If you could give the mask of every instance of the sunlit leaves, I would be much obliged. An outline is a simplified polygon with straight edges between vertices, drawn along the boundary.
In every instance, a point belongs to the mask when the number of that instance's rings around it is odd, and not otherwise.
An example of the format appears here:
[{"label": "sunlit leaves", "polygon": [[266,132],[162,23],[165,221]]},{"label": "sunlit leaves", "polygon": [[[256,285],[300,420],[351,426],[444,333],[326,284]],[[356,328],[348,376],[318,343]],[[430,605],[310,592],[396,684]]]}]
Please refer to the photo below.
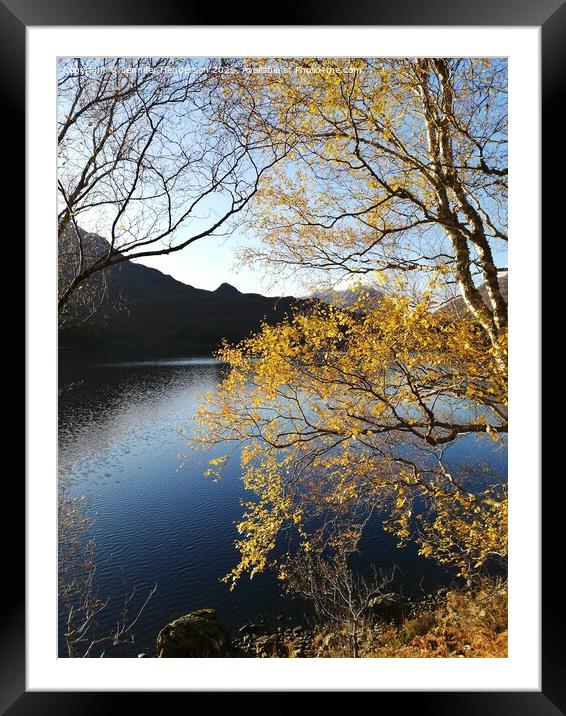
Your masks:
[{"label": "sunlit leaves", "polygon": [[[470,433],[498,438],[507,431],[506,412],[507,374],[482,331],[473,320],[434,310],[430,291],[425,291],[416,301],[401,293],[382,299],[377,306],[369,307],[364,297],[348,309],[314,303],[309,311],[297,314],[277,326],[265,325],[259,333],[236,346],[225,346],[220,355],[231,367],[218,391],[199,412],[202,443],[245,442],[241,457],[245,487],[254,497],[245,504],[246,513],[238,526],[241,561],[228,578],[236,579],[246,571],[252,575],[266,567],[279,534],[290,528],[306,539],[308,520],[317,514],[349,515],[362,505],[389,505],[390,516],[384,525],[399,538],[400,545],[413,538],[420,544],[421,554],[458,567],[462,574],[482,565],[490,552],[505,553],[505,495],[483,494],[475,498],[445,470],[441,451],[460,436]],[[424,500],[428,508],[417,518],[415,500]]]}]

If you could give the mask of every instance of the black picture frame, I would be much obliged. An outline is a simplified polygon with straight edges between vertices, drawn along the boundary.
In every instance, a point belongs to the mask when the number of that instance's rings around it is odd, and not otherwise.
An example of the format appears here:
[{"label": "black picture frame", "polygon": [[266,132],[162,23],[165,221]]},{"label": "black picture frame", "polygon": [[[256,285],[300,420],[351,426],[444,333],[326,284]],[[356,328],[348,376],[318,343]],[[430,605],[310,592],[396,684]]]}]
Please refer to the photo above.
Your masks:
[{"label": "black picture frame", "polygon": [[[530,26],[541,26],[542,50],[542,130],[547,139],[542,146],[543,169],[542,206],[547,239],[552,211],[563,205],[563,182],[554,182],[550,174],[563,144],[559,104],[566,71],[566,0],[437,0],[401,0],[380,4],[366,0],[350,3],[334,1],[276,7],[277,16],[268,22],[264,7],[248,3],[218,6],[161,0],[157,3],[138,0],[99,0],[89,3],[76,0],[0,0],[0,91],[3,101],[4,143],[25,146],[25,74],[26,28],[30,26],[139,25],[215,25],[220,13],[224,25],[272,25]],[[566,626],[562,594],[558,586],[562,530],[560,515],[564,506],[562,476],[549,469],[548,485],[543,492],[543,539],[542,688],[540,692],[426,692],[380,693],[379,708],[412,707],[418,712],[466,716],[474,714],[554,715],[566,712]],[[4,538],[4,568],[7,603],[0,612],[0,710],[13,716],[24,714],[96,714],[125,703],[125,693],[28,692],[25,683],[25,616],[23,527],[16,524]],[[9,171],[13,176],[6,199],[10,201],[10,216],[15,219],[11,235],[14,246],[20,242],[25,206],[23,151],[15,154]],[[544,324],[554,328],[543,366],[553,367],[564,355],[556,338],[553,310],[561,305],[561,282],[555,273],[544,285]],[[12,494],[5,497],[7,503],[23,505],[23,482],[16,484],[15,471],[9,470]],[[545,411],[548,426],[555,427],[554,418],[560,408],[556,399]],[[151,708],[152,696],[143,694],[145,708]],[[549,250],[550,261],[557,254]],[[559,547],[553,556],[553,546]]]}]

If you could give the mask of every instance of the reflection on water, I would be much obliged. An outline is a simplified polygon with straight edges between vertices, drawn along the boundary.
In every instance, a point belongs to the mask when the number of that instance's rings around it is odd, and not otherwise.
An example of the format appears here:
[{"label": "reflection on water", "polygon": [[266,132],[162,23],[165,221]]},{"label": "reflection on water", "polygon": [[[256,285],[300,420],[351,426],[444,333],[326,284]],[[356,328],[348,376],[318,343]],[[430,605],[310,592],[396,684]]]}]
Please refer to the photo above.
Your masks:
[{"label": "reflection on water", "polygon": [[[224,477],[218,484],[202,476],[210,456],[188,448],[180,431],[181,427],[190,435],[194,413],[202,398],[217,385],[226,367],[211,358],[195,358],[126,362],[81,362],[66,356],[60,362],[59,441],[59,478],[76,494],[87,494],[97,515],[91,530],[96,540],[99,593],[111,599],[104,616],[111,625],[126,596],[134,586],[139,607],[155,582],[159,590],[147,606],[136,628],[136,644],[131,655],[143,650],[152,655],[156,633],[170,619],[200,607],[216,607],[221,619],[232,629],[257,616],[281,614],[288,618],[302,613],[303,605],[282,598],[277,580],[271,574],[257,575],[252,581],[244,579],[233,593],[220,580],[237,562],[234,524],[241,515],[240,499],[244,496],[237,457],[229,463]],[[397,551],[394,539],[384,533],[376,520],[363,538],[358,563],[387,567],[397,563],[406,589],[422,583],[425,588],[446,580],[444,571],[419,556],[413,546]],[[473,436],[461,441],[448,455],[455,465],[464,463],[472,453],[475,467],[480,453],[497,473],[506,471],[506,450],[495,450],[489,440],[480,444]]]},{"label": "reflection on water", "polygon": [[168,358],[152,360],[100,363],[101,366],[106,367],[124,368],[139,367],[143,368],[156,367],[169,367],[195,365],[214,366],[221,365],[221,362],[214,358],[208,357],[191,357],[189,358]]}]

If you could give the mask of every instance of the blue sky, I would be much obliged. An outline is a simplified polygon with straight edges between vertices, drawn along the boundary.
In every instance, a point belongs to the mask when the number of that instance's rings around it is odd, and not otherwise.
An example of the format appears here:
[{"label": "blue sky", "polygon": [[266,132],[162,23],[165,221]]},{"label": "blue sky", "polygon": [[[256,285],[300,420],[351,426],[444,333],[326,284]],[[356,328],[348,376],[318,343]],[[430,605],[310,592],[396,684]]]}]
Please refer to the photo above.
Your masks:
[{"label": "blue sky", "polygon": [[139,262],[158,269],[184,283],[207,290],[215,290],[221,283],[230,283],[244,293],[252,292],[275,296],[303,294],[304,290],[297,282],[289,279],[279,280],[267,270],[257,267],[241,266],[236,254],[238,249],[246,243],[246,237],[239,230],[229,237],[207,237],[198,241],[181,251],[168,256],[148,257]]},{"label": "blue sky", "polygon": [[[190,246],[185,250],[173,255],[143,259],[145,263],[173,276],[184,283],[212,291],[224,282],[234,285],[242,292],[257,292],[266,295],[304,295],[309,291],[305,289],[304,278],[308,279],[308,274],[296,278],[275,276],[269,267],[249,266],[241,266],[237,258],[237,249],[256,240],[251,236],[246,234],[244,229],[239,229],[229,237],[207,237]],[[502,241],[493,241],[492,247],[495,263],[501,268],[508,266],[507,247]],[[496,214],[495,207],[487,196],[482,196],[486,209]],[[492,59],[493,64],[500,64],[506,69],[506,59]],[[506,103],[506,97],[494,99],[498,103]],[[212,199],[211,208],[216,210],[216,199]],[[288,171],[293,171],[292,166]]]},{"label": "blue sky", "polygon": [[[237,258],[238,250],[256,239],[243,228],[235,230],[230,236],[211,236],[203,238],[183,250],[169,255],[143,258],[140,262],[158,269],[184,283],[208,290],[213,290],[223,283],[230,283],[243,292],[257,292],[266,295],[304,295],[306,291],[303,280],[309,276],[289,277],[283,278],[264,266],[242,266]],[[211,216],[220,216],[225,212],[224,199],[219,195],[213,195],[207,199],[194,217],[175,232],[179,242],[185,237],[199,233],[209,223]],[[81,216],[81,222],[85,229],[97,232],[99,216],[94,210],[92,216],[87,212]],[[495,258],[497,266],[507,266],[507,253],[499,241]],[[60,106],[60,111],[64,111],[64,107]]]}]

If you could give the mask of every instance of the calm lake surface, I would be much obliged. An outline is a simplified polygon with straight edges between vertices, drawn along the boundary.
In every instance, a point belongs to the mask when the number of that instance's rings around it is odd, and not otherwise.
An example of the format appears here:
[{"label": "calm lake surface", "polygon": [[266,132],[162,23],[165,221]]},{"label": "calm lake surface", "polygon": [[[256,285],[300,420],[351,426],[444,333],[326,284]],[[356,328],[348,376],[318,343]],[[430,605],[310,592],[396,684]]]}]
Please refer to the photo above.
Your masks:
[{"label": "calm lake surface", "polygon": [[[230,461],[224,477],[218,484],[202,475],[211,456],[189,448],[179,429],[191,434],[194,413],[206,393],[215,389],[226,367],[210,358],[175,358],[129,362],[102,358],[60,355],[59,442],[59,478],[76,495],[85,495],[97,516],[89,532],[96,541],[96,558],[99,595],[111,599],[103,616],[110,626],[123,607],[124,597],[136,589],[129,613],[135,614],[155,583],[159,587],[136,626],[136,644],[129,650],[106,655],[134,656],[141,651],[152,657],[157,631],[173,618],[202,607],[214,607],[225,624],[234,631],[248,621],[264,617],[272,621],[279,614],[286,619],[300,621],[305,609],[302,603],[282,597],[280,584],[270,573],[243,580],[233,592],[220,580],[239,559],[233,543],[236,536],[235,525],[241,515],[240,499],[245,496],[237,458]],[[405,593],[431,589],[449,580],[450,576],[431,561],[418,556],[413,546],[398,550],[395,539],[383,532],[377,517],[364,535],[356,564],[363,569],[372,564],[384,568],[399,565],[398,580]],[[489,440],[465,439],[451,449],[450,459],[453,464],[482,461],[498,473],[506,474],[506,450]],[[64,656],[63,623],[60,618],[60,654]]]}]

